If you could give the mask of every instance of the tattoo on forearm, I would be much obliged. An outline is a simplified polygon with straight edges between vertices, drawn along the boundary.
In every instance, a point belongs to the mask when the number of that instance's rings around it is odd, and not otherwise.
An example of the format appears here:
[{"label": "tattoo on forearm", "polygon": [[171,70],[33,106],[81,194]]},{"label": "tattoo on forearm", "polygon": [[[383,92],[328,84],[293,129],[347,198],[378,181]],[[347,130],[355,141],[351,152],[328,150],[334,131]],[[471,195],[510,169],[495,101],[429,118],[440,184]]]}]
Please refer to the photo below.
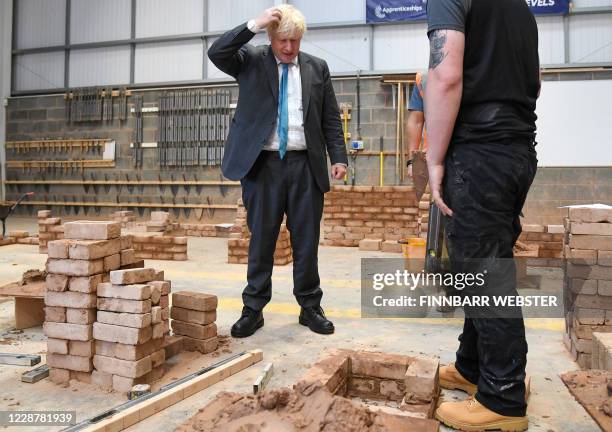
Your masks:
[{"label": "tattoo on forearm", "polygon": [[448,55],[445,51],[445,47],[447,39],[447,30],[434,30],[430,35],[430,57],[429,68],[434,69],[443,62],[444,58]]}]

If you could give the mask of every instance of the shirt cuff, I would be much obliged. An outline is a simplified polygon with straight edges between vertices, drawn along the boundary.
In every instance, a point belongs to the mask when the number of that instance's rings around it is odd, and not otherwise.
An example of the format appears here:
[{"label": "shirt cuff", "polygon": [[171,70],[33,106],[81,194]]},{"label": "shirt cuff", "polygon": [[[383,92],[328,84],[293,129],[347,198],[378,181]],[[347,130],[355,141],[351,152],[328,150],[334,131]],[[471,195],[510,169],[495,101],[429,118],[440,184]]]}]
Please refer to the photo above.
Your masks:
[{"label": "shirt cuff", "polygon": [[256,23],[255,19],[250,19],[247,24],[247,28],[252,32],[256,34],[260,32],[262,29],[259,28]]},{"label": "shirt cuff", "polygon": [[341,165],[345,167],[346,168],[348,168],[348,165],[344,163],[337,163],[332,165]]}]

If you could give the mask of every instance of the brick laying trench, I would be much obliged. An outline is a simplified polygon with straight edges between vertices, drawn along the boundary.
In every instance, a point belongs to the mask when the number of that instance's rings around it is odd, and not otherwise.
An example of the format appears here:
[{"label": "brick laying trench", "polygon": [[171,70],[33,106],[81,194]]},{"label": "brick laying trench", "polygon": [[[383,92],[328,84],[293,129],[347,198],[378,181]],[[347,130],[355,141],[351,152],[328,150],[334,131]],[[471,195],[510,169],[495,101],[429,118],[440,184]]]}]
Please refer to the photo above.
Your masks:
[{"label": "brick laying trench", "polygon": [[[439,423],[432,418],[439,394],[438,379],[438,358],[420,356],[416,357],[348,350],[333,350],[313,366],[292,389],[284,388],[265,391],[257,396],[223,392],[180,427],[176,431],[195,431],[240,430],[248,425],[251,430],[300,431],[347,430],[359,432],[372,431],[403,431],[426,432],[439,430]],[[381,402],[393,403],[399,408],[377,405]],[[368,402],[359,404],[357,398]]]}]

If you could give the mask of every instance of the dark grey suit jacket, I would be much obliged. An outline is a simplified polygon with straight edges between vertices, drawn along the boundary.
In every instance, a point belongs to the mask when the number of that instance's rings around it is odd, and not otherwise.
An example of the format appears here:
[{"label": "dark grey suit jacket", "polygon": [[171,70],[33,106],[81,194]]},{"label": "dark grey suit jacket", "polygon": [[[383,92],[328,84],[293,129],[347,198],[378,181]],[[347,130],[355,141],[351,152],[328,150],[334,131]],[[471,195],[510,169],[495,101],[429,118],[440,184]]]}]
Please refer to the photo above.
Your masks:
[{"label": "dark grey suit jacket", "polygon": [[[278,116],[279,79],[277,63],[270,46],[252,46],[247,43],[256,35],[248,29],[245,23],[226,33],[211,46],[208,52],[209,59],[222,71],[236,78],[239,85],[240,96],[234,118],[232,122],[226,144],[222,167],[223,174],[230,180],[240,180],[249,172],[272,133]],[[332,84],[328,67],[325,61],[316,57],[300,52],[298,59],[301,73],[304,126],[310,168],[320,190],[324,193],[330,189],[326,150],[332,164],[341,163],[348,164],[347,156],[339,110]]]}]

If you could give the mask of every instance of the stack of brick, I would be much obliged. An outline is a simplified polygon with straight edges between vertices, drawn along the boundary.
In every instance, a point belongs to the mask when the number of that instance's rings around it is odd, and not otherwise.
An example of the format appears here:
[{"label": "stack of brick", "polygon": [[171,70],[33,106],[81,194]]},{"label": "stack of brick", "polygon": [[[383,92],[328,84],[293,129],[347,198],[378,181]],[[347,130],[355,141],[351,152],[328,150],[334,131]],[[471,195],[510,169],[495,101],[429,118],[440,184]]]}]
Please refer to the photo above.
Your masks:
[{"label": "stack of brick", "polygon": [[398,249],[397,240],[415,236],[417,232],[419,210],[413,187],[403,186],[386,186],[382,187],[362,186],[334,186],[331,191],[325,195],[324,222],[324,244],[330,246],[359,246],[360,241],[364,239],[381,239],[383,243],[383,249],[386,245],[396,251],[401,251],[401,244]]},{"label": "stack of brick", "polygon": [[570,208],[565,223],[566,233],[564,247],[564,255],[566,259],[564,289],[566,312],[566,328],[565,343],[575,359],[583,369],[591,366],[594,332],[605,333],[612,333],[612,207],[609,208]]},{"label": "stack of brick", "polygon": [[230,234],[233,224],[196,224],[182,223],[180,225],[180,229],[184,230],[186,235],[192,237],[211,237],[228,238]]},{"label": "stack of brick", "polygon": [[[241,200],[239,200],[237,214],[235,222],[231,230],[230,238],[228,240],[228,263],[233,264],[248,264],[248,253],[250,241],[250,234],[246,220],[246,210]],[[290,240],[290,234],[284,222],[281,226],[275,249],[274,258],[274,265],[283,266],[292,262],[293,258]]]},{"label": "stack of brick", "polygon": [[188,248],[188,237],[178,237],[165,235],[158,233],[140,233],[133,235],[133,242],[136,258],[141,259],[169,260],[176,261],[186,261],[188,258],[187,252]]},{"label": "stack of brick", "polygon": [[164,232],[168,229],[171,224],[170,220],[170,216],[168,212],[156,211],[151,211],[151,219],[146,225],[147,232]]},{"label": "stack of brick", "polygon": [[62,223],[61,218],[52,217],[50,210],[40,210],[38,214],[39,242],[39,253],[47,253],[47,248],[48,242],[56,240],[63,239],[64,228],[61,223]]},{"label": "stack of brick", "polygon": [[97,319],[93,326],[93,337],[95,341],[95,355],[93,359],[94,370],[91,381],[103,389],[123,392],[128,391],[136,384],[150,384],[163,376],[165,359],[164,339],[169,330],[169,316],[168,295],[170,291],[170,283],[156,280],[156,270],[148,268],[114,271],[110,273],[110,282],[99,284],[97,290]]},{"label": "stack of brick", "polygon": [[519,238],[520,241],[528,245],[538,247],[538,257],[528,260],[527,265],[537,267],[562,267],[563,250],[564,230],[563,225],[543,225],[527,224],[522,227],[523,231]]},{"label": "stack of brick", "polygon": [[131,226],[136,220],[135,215],[133,211],[118,211],[111,214],[111,220],[121,223],[122,228],[126,228]]},{"label": "stack of brick", "polygon": [[39,245],[39,240],[37,236],[32,236],[26,231],[10,231],[9,234],[9,238],[13,238],[16,244]]},{"label": "stack of brick", "polygon": [[183,336],[183,349],[189,351],[198,351],[205,354],[210,353],[216,350],[218,346],[217,327],[215,323],[218,300],[215,295],[194,292],[181,291],[172,294],[171,324],[174,335]]},{"label": "stack of brick", "polygon": [[44,333],[48,337],[47,352],[47,363],[50,368],[50,379],[58,384],[73,379],[89,382],[93,365],[92,361],[94,353],[93,332],[93,325],[96,318],[97,286],[108,278],[108,272],[120,266],[121,252],[120,225],[114,222],[83,222],[71,222],[65,225],[65,240],[55,240],[48,243],[48,253],[45,302],[45,314]]}]

